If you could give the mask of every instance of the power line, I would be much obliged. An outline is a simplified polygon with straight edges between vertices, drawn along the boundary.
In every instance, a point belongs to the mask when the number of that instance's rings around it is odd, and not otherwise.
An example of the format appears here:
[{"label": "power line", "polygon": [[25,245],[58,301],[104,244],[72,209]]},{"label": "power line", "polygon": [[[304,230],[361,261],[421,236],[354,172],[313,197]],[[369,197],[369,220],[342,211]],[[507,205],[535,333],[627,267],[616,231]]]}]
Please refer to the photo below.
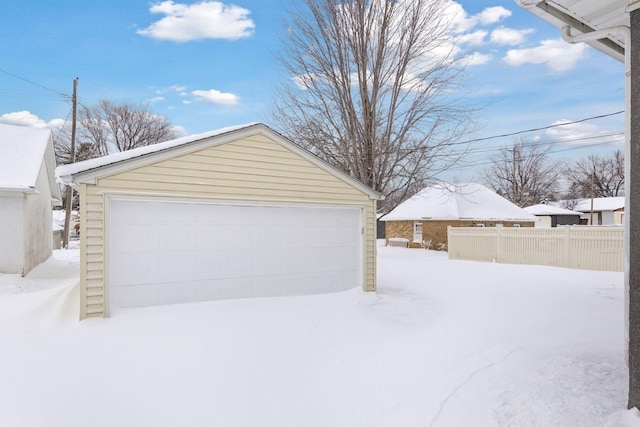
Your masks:
[{"label": "power line", "polygon": [[70,96],[64,93],[60,92],[56,90],[43,85],[34,81],[2,69],[0,69],[0,72],[18,79],[23,81],[51,92],[55,93],[60,96],[67,98],[71,98]]},{"label": "power line", "polygon": [[547,126],[534,128],[502,134],[479,138],[477,138],[465,141],[461,141],[448,144],[449,145],[457,145],[468,144],[473,142],[477,142],[517,135],[532,132],[570,125],[592,120],[618,115],[624,113],[624,109],[616,112],[584,118],[583,119],[555,124]]},{"label": "power line", "polygon": [[[574,143],[582,141],[612,137],[624,136],[624,133],[619,132],[617,133],[611,133],[589,136],[568,138],[552,140],[544,140],[528,143],[532,146],[540,147],[543,146],[567,143]],[[477,148],[468,150],[448,153],[447,156],[465,154],[485,153],[503,150],[506,147],[484,147],[482,148]],[[611,141],[607,143],[612,143],[616,141]],[[574,148],[577,149],[582,147],[582,146]]]},{"label": "power line", "polygon": [[[550,151],[546,154],[552,154],[569,151],[587,148],[604,145],[612,144],[618,142],[620,142],[616,140],[606,141],[589,144],[582,145],[558,150]],[[490,165],[494,163],[492,160],[461,166],[455,166],[446,170],[453,170],[464,169],[473,167]],[[521,159],[525,159],[532,156],[521,155]]]}]

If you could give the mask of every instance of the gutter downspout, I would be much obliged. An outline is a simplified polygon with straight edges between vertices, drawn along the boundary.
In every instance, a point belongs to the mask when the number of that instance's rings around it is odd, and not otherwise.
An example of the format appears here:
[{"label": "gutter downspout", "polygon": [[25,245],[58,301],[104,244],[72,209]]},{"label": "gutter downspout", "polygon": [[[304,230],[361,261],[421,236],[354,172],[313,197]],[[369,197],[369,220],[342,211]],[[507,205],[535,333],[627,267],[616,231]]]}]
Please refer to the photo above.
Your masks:
[{"label": "gutter downspout", "polygon": [[[630,205],[631,185],[630,181],[631,143],[631,32],[630,27],[621,25],[578,35],[571,35],[571,26],[566,26],[561,29],[562,39],[567,42],[572,44],[592,41],[612,36],[623,36],[625,47],[624,52],[625,74],[625,141],[624,145],[625,159],[625,206],[627,210]],[[624,271],[625,293],[625,356],[628,367],[629,363],[629,331],[630,327],[629,318],[630,310],[629,306],[630,300],[630,282],[629,278],[630,256],[630,215],[624,215],[624,225],[625,229],[624,238]]]}]

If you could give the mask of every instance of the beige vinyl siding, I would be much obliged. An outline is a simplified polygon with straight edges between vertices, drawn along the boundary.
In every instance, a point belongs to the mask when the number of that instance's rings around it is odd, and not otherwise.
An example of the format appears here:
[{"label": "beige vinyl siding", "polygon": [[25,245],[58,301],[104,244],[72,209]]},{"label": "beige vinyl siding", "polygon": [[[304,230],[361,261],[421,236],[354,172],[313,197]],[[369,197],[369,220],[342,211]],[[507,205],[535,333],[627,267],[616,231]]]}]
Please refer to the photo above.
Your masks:
[{"label": "beige vinyl siding", "polygon": [[377,257],[376,248],[377,248],[376,241],[377,236],[376,215],[377,208],[375,200],[370,200],[365,209],[365,219],[364,223],[365,231],[365,268],[366,276],[364,282],[364,291],[376,291],[376,261]]},{"label": "beige vinyl siding", "polygon": [[287,148],[261,134],[256,134],[245,138],[135,168],[98,179],[95,185],[83,184],[84,194],[81,213],[81,226],[85,234],[82,264],[82,273],[86,279],[83,299],[83,317],[106,315],[105,238],[105,204],[109,196],[124,196],[165,198],[200,201],[227,201],[324,204],[359,206],[363,208],[365,217],[363,224],[365,230],[363,255],[365,264],[363,282],[364,289],[372,291],[376,289],[375,276],[376,261],[375,246],[375,218],[376,202],[365,193],[324,170]]},{"label": "beige vinyl siding", "polygon": [[105,306],[105,275],[104,244],[105,240],[104,199],[103,194],[94,194],[95,186],[83,184],[81,188],[81,197],[86,201],[81,206],[80,219],[82,233],[86,234],[81,247],[81,259],[83,280],[82,299],[86,301],[84,308],[85,317],[103,316]]}]

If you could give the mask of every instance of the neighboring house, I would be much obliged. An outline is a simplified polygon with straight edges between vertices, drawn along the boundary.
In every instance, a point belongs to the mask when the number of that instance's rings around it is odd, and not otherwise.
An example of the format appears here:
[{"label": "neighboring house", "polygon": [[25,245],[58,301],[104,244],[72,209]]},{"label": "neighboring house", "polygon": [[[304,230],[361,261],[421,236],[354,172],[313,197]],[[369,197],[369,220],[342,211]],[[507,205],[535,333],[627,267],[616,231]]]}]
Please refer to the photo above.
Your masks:
[{"label": "neighboring house", "polygon": [[60,191],[54,177],[55,165],[55,157],[50,130],[28,127],[0,124],[0,219],[0,273],[8,273],[25,275],[34,267],[47,259],[52,254],[52,205],[59,205],[61,201]]},{"label": "neighboring house", "polygon": [[530,206],[524,208],[524,210],[536,216],[539,220],[535,225],[535,227],[556,227],[560,225],[576,225],[580,224],[581,212],[574,211],[551,205],[545,204],[538,204]]},{"label": "neighboring house", "polygon": [[386,239],[408,239],[410,247],[420,247],[430,242],[432,247],[447,246],[447,227],[493,227],[497,226],[510,227],[533,227],[536,221],[536,217],[487,188],[479,184],[472,183],[456,184],[441,183],[424,189],[398,206],[382,218],[386,223]]},{"label": "neighboring house", "polygon": [[112,306],[133,307],[229,298],[307,294],[338,291],[360,286],[367,291],[376,290],[376,203],[382,196],[262,124],[249,124],[182,138],[57,168],[58,177],[80,191],[81,317],[108,316]]},{"label": "neighboring house", "polygon": [[590,225],[624,225],[624,219],[625,197],[607,197],[605,198],[593,198],[593,208],[592,205],[592,199],[588,198],[580,200],[573,209],[582,213],[581,219],[583,224]]}]

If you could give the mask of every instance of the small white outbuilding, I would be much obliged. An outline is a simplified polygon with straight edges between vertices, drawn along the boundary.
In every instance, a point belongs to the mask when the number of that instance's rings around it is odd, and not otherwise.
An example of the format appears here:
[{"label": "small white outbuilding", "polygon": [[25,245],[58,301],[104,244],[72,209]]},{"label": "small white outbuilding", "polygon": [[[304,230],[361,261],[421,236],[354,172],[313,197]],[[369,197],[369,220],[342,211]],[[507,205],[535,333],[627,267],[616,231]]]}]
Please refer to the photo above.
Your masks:
[{"label": "small white outbuilding", "polygon": [[262,124],[254,123],[186,137],[57,168],[57,174],[64,182],[78,188],[80,195],[81,282],[81,317],[108,316],[112,307],[134,307],[230,298],[308,294],[337,291],[360,286],[368,292],[376,289],[376,202],[382,196]]},{"label": "small white outbuilding", "polygon": [[25,275],[34,267],[47,259],[52,254],[52,206],[61,204],[60,190],[55,180],[55,157],[51,133],[48,129],[0,124],[0,237],[0,273],[20,274]]},{"label": "small white outbuilding", "polygon": [[555,227],[565,225],[576,225],[580,224],[580,220],[581,212],[574,211],[556,206],[545,204],[538,204],[522,208],[526,211],[536,216],[539,220],[535,225],[535,227]]}]

